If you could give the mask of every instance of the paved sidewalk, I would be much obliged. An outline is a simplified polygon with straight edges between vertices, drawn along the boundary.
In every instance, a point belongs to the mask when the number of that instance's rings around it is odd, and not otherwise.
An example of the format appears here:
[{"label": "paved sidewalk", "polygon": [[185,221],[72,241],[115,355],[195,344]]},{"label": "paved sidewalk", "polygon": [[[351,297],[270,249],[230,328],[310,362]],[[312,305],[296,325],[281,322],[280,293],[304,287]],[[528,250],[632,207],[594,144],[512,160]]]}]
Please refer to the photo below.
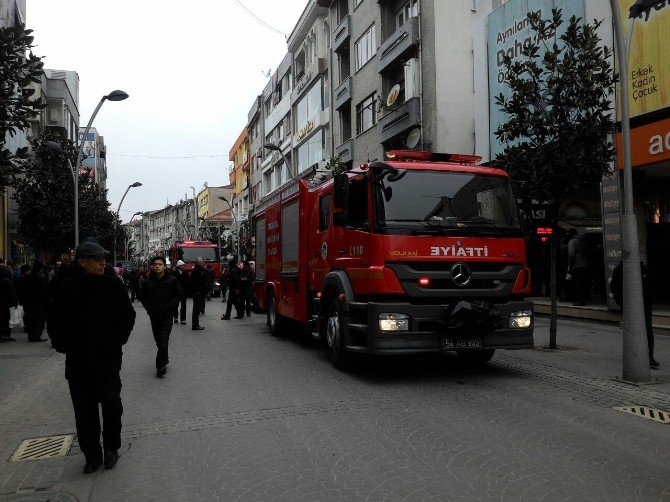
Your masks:
[{"label": "paved sidewalk", "polygon": [[123,373],[124,425],[121,458],[115,470],[82,476],[83,458],[75,446],[65,459],[12,463],[8,460],[22,439],[74,432],[74,421],[63,370],[64,357],[53,352],[48,343],[28,345],[25,335],[18,335],[19,341],[0,345],[0,502],[30,495],[36,500],[73,500],[177,500],[552,500],[568,498],[583,500],[660,500],[670,498],[670,426],[612,410],[612,406],[641,405],[670,410],[670,337],[657,336],[657,356],[662,368],[651,374],[662,383],[634,387],[612,379],[621,374],[621,332],[618,326],[559,319],[558,351],[548,351],[548,319],[537,319],[535,351],[499,352],[485,369],[462,368],[452,356],[364,359],[350,374],[334,370],[321,350],[300,337],[273,338],[266,331],[263,314],[223,323],[221,301],[207,302],[206,331],[194,332],[187,326],[175,326],[171,339],[171,361],[166,379],[155,379],[153,364],[155,348],[144,310],[136,303],[138,321],[125,352]]}]

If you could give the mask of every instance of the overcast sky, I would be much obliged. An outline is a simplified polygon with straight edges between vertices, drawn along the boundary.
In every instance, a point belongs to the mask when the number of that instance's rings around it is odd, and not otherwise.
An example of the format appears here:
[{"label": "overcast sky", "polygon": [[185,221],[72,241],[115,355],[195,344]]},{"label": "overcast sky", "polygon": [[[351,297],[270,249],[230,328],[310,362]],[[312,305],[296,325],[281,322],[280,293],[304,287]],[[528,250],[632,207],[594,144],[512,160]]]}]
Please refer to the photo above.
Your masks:
[{"label": "overcast sky", "polygon": [[[191,185],[199,192],[205,182],[212,186],[227,185],[229,167],[228,152],[246,123],[248,111],[269,80],[263,73],[277,68],[287,51],[285,36],[263,25],[242,8],[240,2],[265,23],[284,33],[292,32],[308,0],[197,0],[189,2],[169,0],[27,0],[27,26],[34,30],[35,54],[44,57],[45,68],[76,71],[79,75],[80,103],[80,125],[85,126],[101,97],[115,89],[125,90],[131,96],[123,102],[105,102],[93,124],[104,138],[107,149],[109,199],[115,211],[125,189],[136,180],[143,183],[142,187],[130,189],[121,209],[121,220],[128,221],[134,212],[163,208],[168,200],[172,204],[192,193]],[[169,159],[138,158],[142,156],[157,157],[216,156],[211,158]]]}]

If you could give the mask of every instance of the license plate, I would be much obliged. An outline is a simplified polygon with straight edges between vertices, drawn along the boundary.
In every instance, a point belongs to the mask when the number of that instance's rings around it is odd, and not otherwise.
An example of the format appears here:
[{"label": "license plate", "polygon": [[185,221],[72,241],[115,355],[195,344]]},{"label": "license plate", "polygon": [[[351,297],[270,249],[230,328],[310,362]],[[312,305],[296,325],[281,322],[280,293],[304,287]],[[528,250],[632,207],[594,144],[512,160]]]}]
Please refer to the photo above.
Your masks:
[{"label": "license plate", "polygon": [[444,350],[459,349],[482,348],[482,339],[441,339],[441,348]]}]

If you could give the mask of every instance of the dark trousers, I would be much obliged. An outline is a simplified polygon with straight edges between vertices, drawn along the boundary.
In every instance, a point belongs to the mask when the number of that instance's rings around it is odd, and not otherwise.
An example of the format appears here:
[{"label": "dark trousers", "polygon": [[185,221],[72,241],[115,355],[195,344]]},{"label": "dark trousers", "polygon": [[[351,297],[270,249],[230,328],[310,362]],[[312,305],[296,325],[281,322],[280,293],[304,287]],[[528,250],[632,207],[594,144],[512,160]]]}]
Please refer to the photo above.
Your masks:
[{"label": "dark trousers", "polygon": [[24,306],[24,323],[28,336],[28,341],[35,341],[40,340],[45,327],[46,317],[46,309],[38,306]]},{"label": "dark trousers", "polygon": [[102,459],[102,453],[100,443],[101,424],[100,423],[98,402],[102,408],[103,428],[102,434],[104,448],[108,450],[118,450],[121,445],[121,418],[123,410],[120,394],[121,383],[119,373],[114,376],[109,376],[110,381],[114,380],[114,387],[118,387],[118,391],[105,392],[103,396],[98,396],[91,382],[69,382],[70,393],[74,409],[78,441],[81,449],[87,461],[93,461]]},{"label": "dark trousers", "polygon": [[654,358],[654,337],[652,325],[652,305],[645,305],[645,320],[647,336],[648,345],[648,349],[650,360]]},{"label": "dark trousers", "polygon": [[239,292],[233,291],[235,290],[230,290],[228,296],[227,305],[226,309],[225,316],[230,317],[233,306],[235,307],[237,317],[240,317],[244,315],[244,298],[240,296]]},{"label": "dark trousers", "polygon": [[192,318],[192,327],[196,327],[199,326],[199,316],[201,311],[204,310],[205,302],[205,295],[200,293],[194,293],[193,297]]},{"label": "dark trousers", "polygon": [[0,338],[9,338],[11,335],[11,330],[9,326],[10,312],[9,308],[0,308]]},{"label": "dark trousers", "polygon": [[156,367],[158,369],[165,366],[169,363],[168,351],[169,339],[172,328],[172,318],[168,316],[169,317],[158,319],[151,318],[151,325],[154,338],[157,346]]},{"label": "dark trousers", "polygon": [[182,323],[186,321],[186,308],[187,298],[186,296],[182,296],[180,300],[180,302],[179,306],[178,306],[174,316],[175,319],[179,318],[179,319]]}]

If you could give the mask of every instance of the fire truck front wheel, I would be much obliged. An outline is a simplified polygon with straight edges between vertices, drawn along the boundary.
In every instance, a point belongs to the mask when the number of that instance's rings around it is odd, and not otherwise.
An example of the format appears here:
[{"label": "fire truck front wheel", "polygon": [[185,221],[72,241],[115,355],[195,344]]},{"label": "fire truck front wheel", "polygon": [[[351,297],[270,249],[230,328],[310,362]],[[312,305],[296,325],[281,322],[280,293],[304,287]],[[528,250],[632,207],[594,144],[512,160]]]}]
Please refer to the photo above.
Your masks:
[{"label": "fire truck front wheel", "polygon": [[337,299],[333,299],[329,305],[326,329],[326,333],[327,347],[329,358],[335,367],[344,371],[350,364],[351,355],[345,350],[346,342],[341,321],[341,308]]},{"label": "fire truck front wheel", "polygon": [[282,326],[283,322],[281,316],[277,314],[275,296],[273,292],[269,291],[267,294],[266,302],[267,308],[267,319],[266,323],[270,331],[271,335],[276,336],[280,336],[282,331]]}]

